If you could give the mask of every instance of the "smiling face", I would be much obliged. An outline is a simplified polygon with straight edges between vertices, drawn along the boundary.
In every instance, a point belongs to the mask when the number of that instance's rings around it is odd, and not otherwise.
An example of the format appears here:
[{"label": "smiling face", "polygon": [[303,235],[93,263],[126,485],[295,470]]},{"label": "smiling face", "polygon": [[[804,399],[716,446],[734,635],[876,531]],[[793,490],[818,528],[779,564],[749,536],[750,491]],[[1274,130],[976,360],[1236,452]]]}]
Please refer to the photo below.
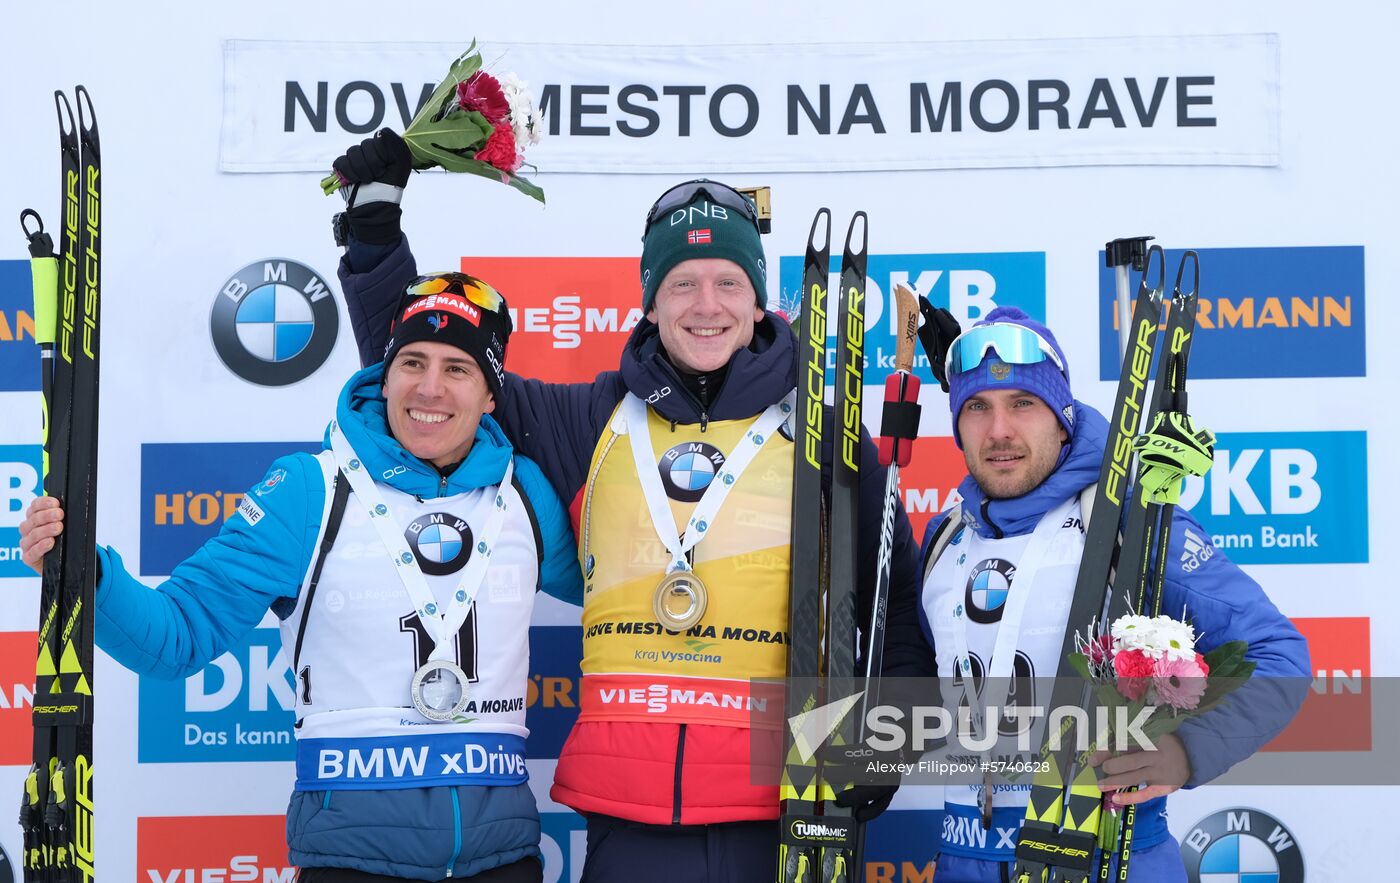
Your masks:
[{"label": "smiling face", "polygon": [[756,292],[747,274],[737,263],[720,257],[687,260],[672,268],[659,285],[653,307],[646,318],[658,326],[661,341],[673,363],[682,370],[692,373],[703,373],[716,370],[727,364],[735,352],[749,344],[753,337],[755,324],[762,319],[763,311],[757,305]]},{"label": "smiling face", "polygon": [[407,344],[398,352],[386,372],[383,388],[386,400],[389,428],[395,439],[413,455],[436,466],[443,467],[461,462],[467,456],[482,415],[494,410],[494,398],[476,361],[460,348],[441,343],[424,341]]},{"label": "smiling face", "polygon": [[1039,486],[1055,468],[1062,445],[1069,437],[1055,414],[1039,397],[1020,390],[986,390],[967,399],[957,418],[966,463],[970,473],[989,499],[1004,499],[1022,496]]}]

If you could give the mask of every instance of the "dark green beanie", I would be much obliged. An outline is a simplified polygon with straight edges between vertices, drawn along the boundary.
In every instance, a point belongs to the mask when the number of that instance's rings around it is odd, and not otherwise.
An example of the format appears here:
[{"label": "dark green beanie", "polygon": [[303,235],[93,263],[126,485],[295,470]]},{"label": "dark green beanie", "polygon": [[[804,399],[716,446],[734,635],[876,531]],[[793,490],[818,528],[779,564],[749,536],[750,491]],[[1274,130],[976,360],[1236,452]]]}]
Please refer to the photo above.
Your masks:
[{"label": "dark green beanie", "polygon": [[711,202],[702,194],[686,206],[657,219],[644,235],[641,262],[641,278],[643,290],[643,312],[650,311],[660,284],[670,270],[686,260],[709,258],[727,259],[739,265],[747,274],[755,290],[758,308],[766,310],[766,263],[758,229],[753,222],[738,211]]}]

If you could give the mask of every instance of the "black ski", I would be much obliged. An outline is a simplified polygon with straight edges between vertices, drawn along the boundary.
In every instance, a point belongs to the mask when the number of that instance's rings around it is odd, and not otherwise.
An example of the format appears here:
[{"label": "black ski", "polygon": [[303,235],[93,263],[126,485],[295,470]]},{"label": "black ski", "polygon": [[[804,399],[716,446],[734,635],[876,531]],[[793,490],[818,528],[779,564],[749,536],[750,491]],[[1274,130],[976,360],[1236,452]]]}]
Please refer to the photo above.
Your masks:
[{"label": "black ski", "polygon": [[[855,600],[858,575],[859,491],[861,447],[868,219],[863,211],[852,217],[843,251],[840,277],[840,305],[838,310],[836,388],[833,434],[832,494],[830,539],[830,577],[826,602],[825,671],[828,687],[827,703],[847,696],[855,683]],[[828,839],[821,852],[821,883],[849,883],[856,866],[857,831],[852,809],[827,802],[821,814]],[[838,761],[823,765],[822,783],[830,797],[850,786],[850,767]],[[836,726],[832,736],[832,746],[852,746],[855,736],[854,718],[847,713]]]},{"label": "black ski", "polygon": [[805,835],[806,825],[815,822],[820,799],[816,757],[804,757],[786,722],[800,713],[813,710],[821,698],[810,688],[821,674],[821,604],[826,585],[823,550],[827,531],[822,486],[823,437],[828,285],[831,224],[830,209],[821,208],[812,222],[804,263],[803,287],[798,316],[797,386],[790,579],[789,647],[780,797],[780,826],[777,877],[780,883],[810,883],[818,865],[818,847]]},{"label": "black ski", "polygon": [[[1105,631],[1117,618],[1130,612],[1159,616],[1175,502],[1155,502],[1138,486],[1123,534],[1123,545],[1104,624]],[[1187,414],[1186,375],[1194,329],[1199,285],[1199,260],[1195,251],[1186,251],[1180,261],[1164,336],[1164,350],[1161,354],[1146,426],[1151,430],[1173,415]],[[1126,883],[1131,861],[1131,847],[1138,805],[1127,805],[1111,838],[1116,847],[1101,851],[1098,879],[1103,883],[1113,877],[1112,856],[1118,855],[1117,880]],[[1192,267],[1192,289],[1182,292],[1182,283],[1188,261]]]},{"label": "black ski", "polygon": [[[45,422],[45,493],[59,499],[65,510],[64,532],[44,561],[41,583],[40,636],[36,666],[34,762],[25,786],[26,855],[23,864],[26,881],[87,881],[93,879],[92,657],[97,443],[97,407],[100,312],[101,194],[100,145],[95,115],[85,87],[76,87],[77,118],[62,91],[55,94],[60,124],[63,230],[56,310],[40,310],[39,304],[49,295],[36,284],[36,315],[55,315],[43,386],[47,411]],[[42,816],[37,832],[33,824],[36,809]]]},{"label": "black ski", "polygon": [[[1093,509],[1066,626],[1066,632],[1049,708],[1088,707],[1090,686],[1075,675],[1067,660],[1075,648],[1076,633],[1102,615],[1119,546],[1119,525],[1125,498],[1131,485],[1133,443],[1142,422],[1152,358],[1159,334],[1164,280],[1162,248],[1151,247],[1130,324],[1130,343],[1124,357]],[[1093,769],[1086,762],[1093,749],[1076,753],[1072,718],[1068,718],[1060,734],[1061,751],[1049,752],[1050,734],[1040,755],[1050,763],[1033,778],[1024,824],[1019,834],[1012,880],[1016,883],[1048,883],[1052,879],[1066,883],[1089,883],[1098,835],[1102,798]],[[1147,285],[1154,253],[1158,260],[1158,282],[1154,289]]]}]

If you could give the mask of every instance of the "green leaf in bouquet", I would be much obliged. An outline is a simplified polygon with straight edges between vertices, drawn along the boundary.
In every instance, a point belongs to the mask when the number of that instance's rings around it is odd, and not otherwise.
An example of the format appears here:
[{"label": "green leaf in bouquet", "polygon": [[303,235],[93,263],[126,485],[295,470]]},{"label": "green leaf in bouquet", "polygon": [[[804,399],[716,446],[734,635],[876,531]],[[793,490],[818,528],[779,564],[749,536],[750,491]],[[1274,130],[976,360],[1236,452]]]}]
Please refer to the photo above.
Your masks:
[{"label": "green leaf in bouquet", "polygon": [[1210,669],[1211,674],[1215,675],[1219,669],[1236,665],[1243,660],[1248,647],[1247,642],[1240,640],[1223,643],[1204,655],[1205,660]]},{"label": "green leaf in bouquet", "polygon": [[1090,673],[1088,659],[1084,654],[1075,652],[1068,654],[1067,659],[1070,665],[1079,675],[1087,680],[1093,680]]},{"label": "green leaf in bouquet", "polygon": [[414,167],[421,169],[441,166],[451,171],[458,171],[450,164],[461,157],[462,152],[476,150],[485,144],[492,131],[492,126],[481,113],[474,111],[457,111],[442,120],[431,120],[421,124],[414,123],[405,132],[403,137],[413,155]]},{"label": "green leaf in bouquet", "polygon": [[451,171],[470,173],[499,182],[503,182],[541,203],[545,203],[544,190],[526,179],[518,176],[510,175],[487,163],[459,156],[453,160],[453,165],[444,167]]},{"label": "green leaf in bouquet", "polygon": [[481,60],[474,39],[467,50],[450,65],[448,75],[437,87],[420,109],[407,128],[411,129],[425,121],[440,114],[450,93],[454,93],[458,84],[463,82],[481,67]]}]

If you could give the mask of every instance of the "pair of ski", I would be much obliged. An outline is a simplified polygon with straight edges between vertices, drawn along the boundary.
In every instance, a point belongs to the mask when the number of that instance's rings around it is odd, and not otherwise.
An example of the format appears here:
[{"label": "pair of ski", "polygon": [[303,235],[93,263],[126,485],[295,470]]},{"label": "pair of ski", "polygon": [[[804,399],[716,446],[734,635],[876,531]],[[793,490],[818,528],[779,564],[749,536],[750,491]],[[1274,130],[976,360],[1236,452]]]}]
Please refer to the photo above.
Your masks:
[{"label": "pair of ski", "polygon": [[[1143,274],[1128,327],[1127,342],[1104,455],[1069,616],[1050,708],[1088,707],[1091,694],[1088,682],[1077,678],[1065,660],[1075,649],[1075,633],[1094,623],[1107,625],[1130,610],[1146,613],[1150,597],[1155,612],[1159,612],[1172,520],[1173,504],[1152,502],[1140,486],[1129,495],[1137,480],[1133,453],[1140,426],[1154,431],[1162,418],[1186,414],[1186,372],[1198,298],[1199,264],[1194,250],[1183,253],[1164,331],[1161,326],[1164,305],[1165,253],[1153,245],[1140,268]],[[1077,751],[1072,718],[1061,732],[1060,751],[1041,751],[1049,764],[1034,777],[1011,876],[1013,883],[1077,883],[1128,879],[1135,808],[1128,806],[1119,825],[1102,813],[1103,795],[1089,761],[1097,747],[1089,737],[1087,747]],[[1159,349],[1159,365],[1149,400],[1148,389],[1152,360]],[[1188,262],[1194,269],[1190,291],[1181,290]],[[1155,284],[1149,284],[1155,257]],[[1111,834],[1100,844],[1101,829]]]},{"label": "pair of ski", "polygon": [[74,883],[94,880],[93,771],[93,621],[96,560],[94,526],[96,505],[101,252],[101,170],[97,122],[87,89],[76,87],[77,117],[64,92],[55,92],[60,129],[62,229],[57,251],[37,212],[24,210],[20,223],[29,241],[34,284],[35,337],[41,351],[44,493],[59,499],[65,511],[64,530],[43,560],[33,716],[33,763],[27,776],[20,811],[24,850],[21,862],[24,883]]},{"label": "pair of ski", "polygon": [[[834,805],[834,796],[854,782],[854,770],[832,752],[799,744],[791,722],[798,715],[850,697],[855,681],[856,598],[868,222],[865,212],[856,212],[848,229],[839,275],[839,297],[834,314],[836,333],[835,401],[830,428],[825,417],[831,210],[822,207],[813,220],[806,251],[797,332],[797,391],[791,549],[790,637],[780,795],[781,806],[777,878],[780,883],[846,883],[860,878],[862,833],[851,808]],[[830,746],[854,746],[863,734],[865,710],[874,700],[882,659],[899,466],[907,464],[918,423],[918,379],[911,375],[917,327],[917,305],[910,291],[899,294],[896,369],[887,382],[885,420],[880,447],[880,463],[890,467],[882,516],[879,562],[865,657],[866,679],[859,712],[852,718],[848,704],[831,733]],[[830,474],[830,496],[823,491],[823,470]],[[823,462],[829,446],[832,462]]]}]

